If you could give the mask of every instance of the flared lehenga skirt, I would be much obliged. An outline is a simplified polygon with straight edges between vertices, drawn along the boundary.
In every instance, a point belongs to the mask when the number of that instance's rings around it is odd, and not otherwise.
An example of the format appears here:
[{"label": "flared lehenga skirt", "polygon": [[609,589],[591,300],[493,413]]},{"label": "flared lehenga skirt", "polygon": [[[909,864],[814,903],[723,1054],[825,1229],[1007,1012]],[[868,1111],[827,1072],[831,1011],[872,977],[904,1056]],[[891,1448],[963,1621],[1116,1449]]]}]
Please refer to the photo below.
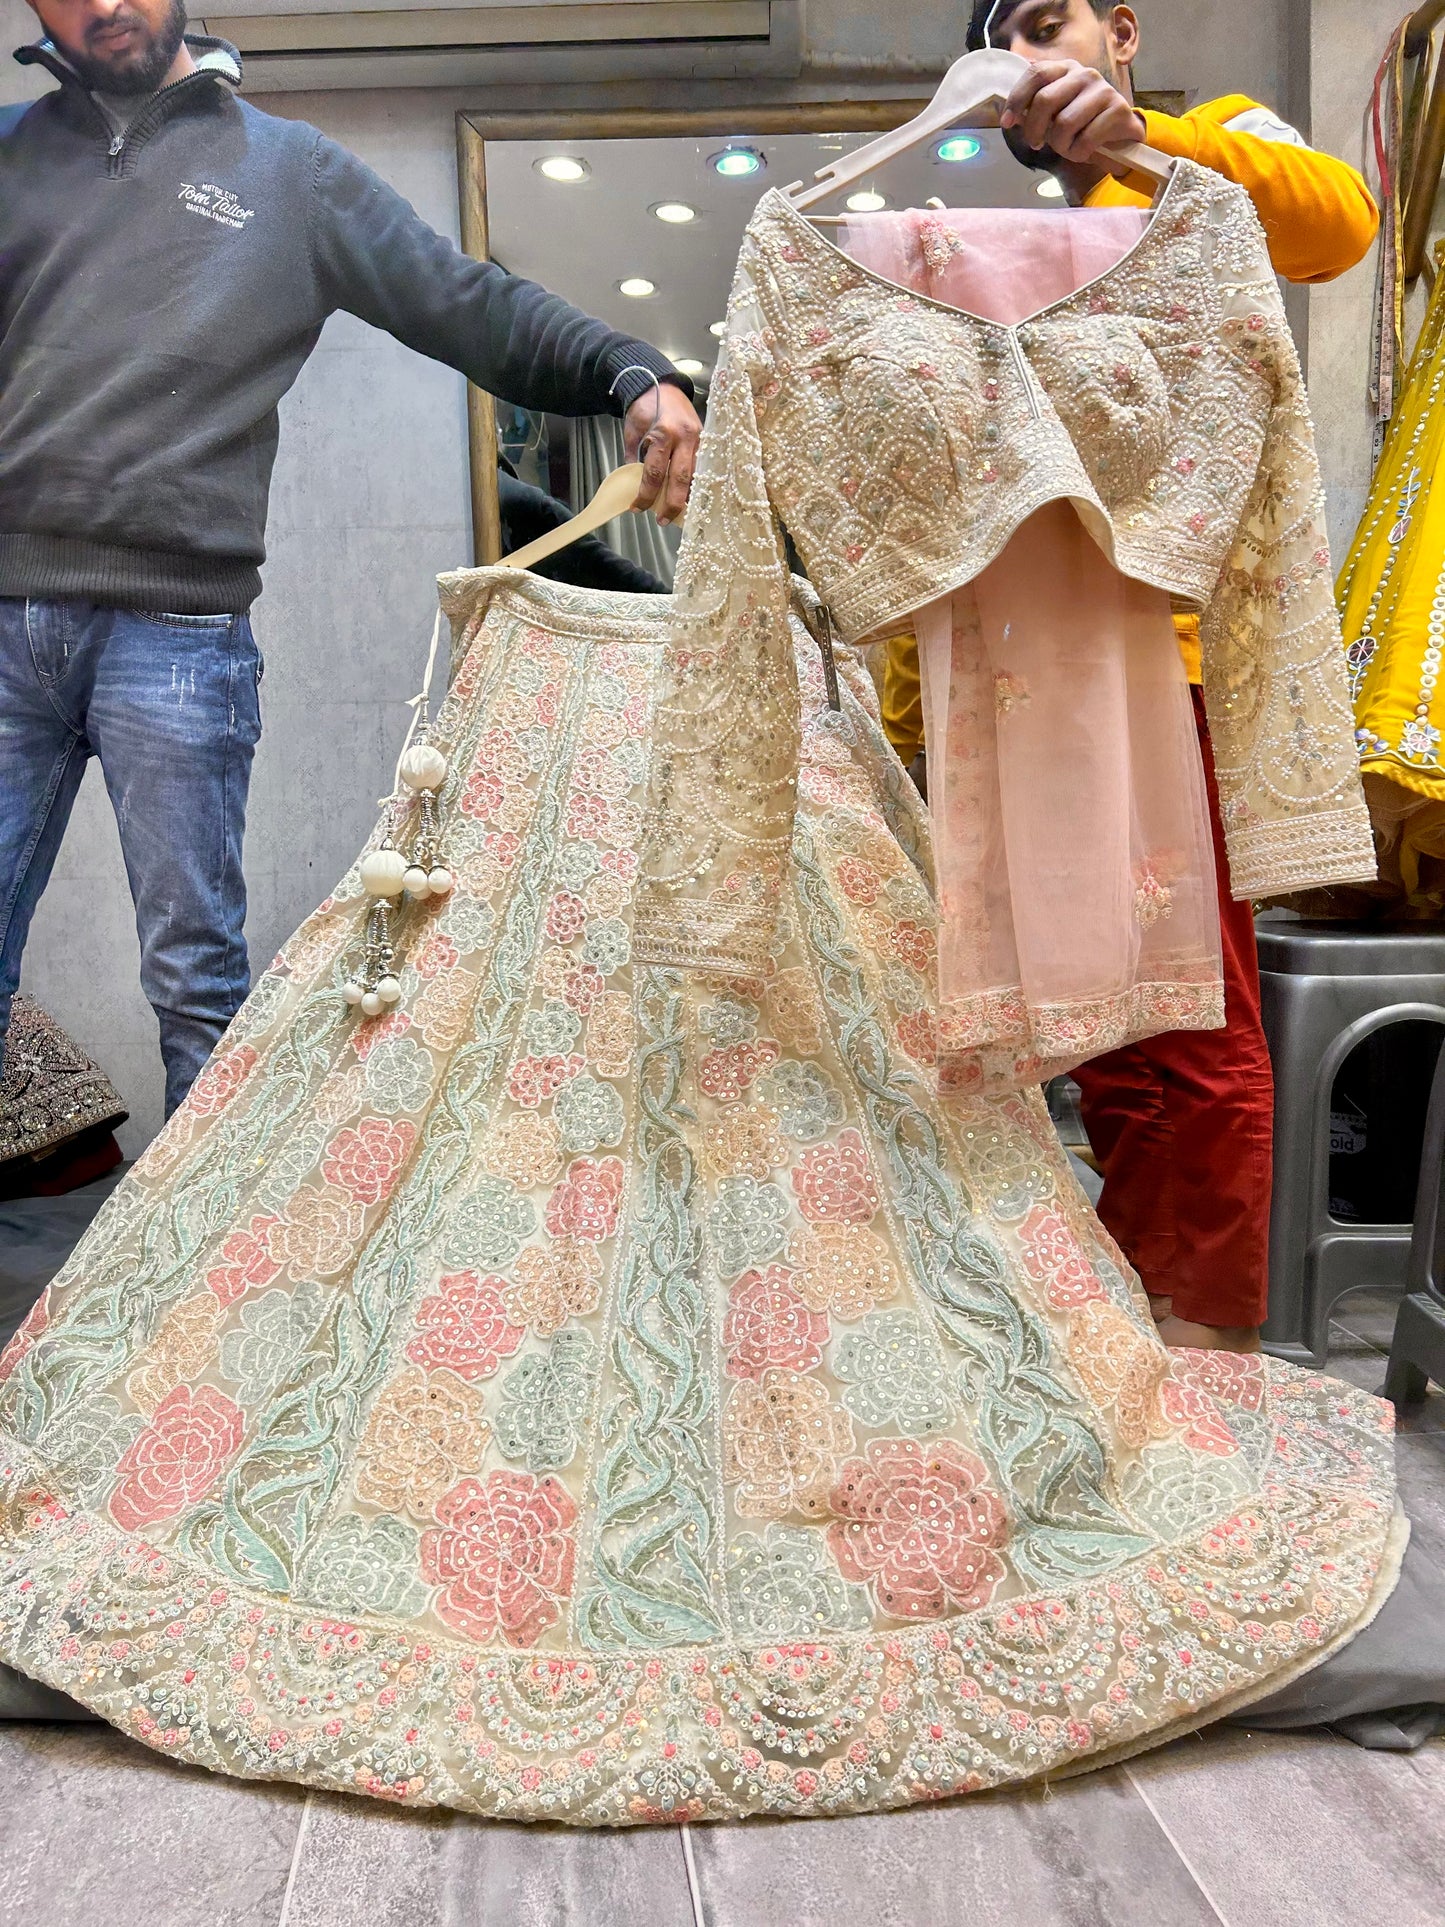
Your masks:
[{"label": "flared lehenga skirt", "polygon": [[367,1022],[340,999],[362,947],[366,905],[354,870],[268,969],[187,1103],[110,1201],[0,1365],[0,1658],[68,1693],[157,1749],[211,1768],[501,1816],[596,1824],[868,1810],[1003,1784],[1116,1756],[1269,1690],[1352,1634],[1391,1585],[1399,1550],[1388,1406],[1352,1388],[1260,1358],[1164,1352],[1135,1283],[1069,1175],[1038,1094],[939,1101],[931,1060],[935,926],[924,815],[879,728],[866,676],[845,667],[842,711],[828,710],[813,644],[796,632],[805,721],[793,861],[767,980],[718,979],[634,961],[632,913],[665,606],[481,570],[447,582],[461,641],[436,736],[452,761],[440,814],[455,893],[404,913],[401,1009]]}]

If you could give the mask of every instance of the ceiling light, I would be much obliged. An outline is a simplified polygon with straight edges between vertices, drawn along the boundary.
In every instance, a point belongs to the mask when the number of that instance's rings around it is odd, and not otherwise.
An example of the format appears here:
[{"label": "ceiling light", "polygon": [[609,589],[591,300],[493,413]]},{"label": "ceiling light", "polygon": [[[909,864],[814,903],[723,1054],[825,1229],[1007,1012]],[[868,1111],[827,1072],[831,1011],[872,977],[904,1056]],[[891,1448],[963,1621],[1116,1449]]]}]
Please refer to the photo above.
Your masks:
[{"label": "ceiling light", "polygon": [[696,377],[702,375],[705,371],[705,364],[696,358],[686,357],[672,357],[673,364],[677,371],[689,377]]},{"label": "ceiling light", "polygon": [[1060,181],[1051,175],[1046,177],[1036,186],[1036,192],[1040,197],[1051,200],[1064,198],[1064,189]]},{"label": "ceiling light", "polygon": [[536,169],[551,181],[569,184],[579,182],[588,177],[590,169],[584,161],[568,156],[551,156],[534,163]]},{"label": "ceiling light", "polygon": [[748,146],[734,146],[730,146],[711,156],[709,163],[718,174],[730,178],[748,177],[762,170],[765,165],[764,156],[757,150]]},{"label": "ceiling light", "polygon": [[873,190],[864,190],[849,196],[845,204],[852,212],[867,213],[882,211],[887,207],[886,197]]},{"label": "ceiling light", "polygon": [[697,211],[692,207],[682,202],[667,202],[654,206],[652,211],[657,218],[666,223],[679,225],[689,223],[697,218]]},{"label": "ceiling light", "polygon": [[955,134],[944,139],[935,150],[937,160],[950,163],[961,163],[973,160],[982,152],[982,143],[976,136],[965,134]]},{"label": "ceiling light", "polygon": [[725,338],[728,332],[728,323],[724,320],[711,323],[709,332],[715,337],[719,339]]},{"label": "ceiling light", "polygon": [[633,298],[646,298],[656,293],[656,286],[652,281],[643,277],[629,277],[618,284],[621,294]]}]

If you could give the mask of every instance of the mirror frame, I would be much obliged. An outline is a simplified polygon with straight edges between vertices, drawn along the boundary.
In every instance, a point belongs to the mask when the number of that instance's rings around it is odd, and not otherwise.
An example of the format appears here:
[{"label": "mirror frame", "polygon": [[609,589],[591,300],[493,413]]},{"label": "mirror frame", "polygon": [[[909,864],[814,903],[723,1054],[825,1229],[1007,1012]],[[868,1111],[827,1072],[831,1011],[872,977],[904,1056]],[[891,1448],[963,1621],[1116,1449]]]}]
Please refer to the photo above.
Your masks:
[{"label": "mirror frame", "polygon": [[[865,101],[812,101],[658,111],[644,109],[559,113],[544,110],[501,113],[459,109],[456,118],[461,247],[478,261],[490,259],[486,153],[488,141],[570,141],[731,136],[743,132],[760,135],[886,132],[898,126],[917,111],[926,94]],[[501,526],[496,474],[496,417],[492,396],[468,383],[468,441],[474,561],[479,566],[501,560]]]}]

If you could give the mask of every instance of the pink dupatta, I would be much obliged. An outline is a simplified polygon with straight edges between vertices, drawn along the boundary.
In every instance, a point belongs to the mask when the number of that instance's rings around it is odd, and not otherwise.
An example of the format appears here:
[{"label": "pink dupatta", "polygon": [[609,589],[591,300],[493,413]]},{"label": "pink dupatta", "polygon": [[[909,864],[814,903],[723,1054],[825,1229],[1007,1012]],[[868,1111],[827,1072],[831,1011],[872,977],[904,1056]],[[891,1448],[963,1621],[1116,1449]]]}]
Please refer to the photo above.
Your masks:
[{"label": "pink dupatta", "polygon": [[[972,1089],[1039,1081],[1130,1041],[1166,1030],[1218,1027],[1223,1021],[1220,933],[1207,799],[1188,685],[1165,593],[1118,573],[1068,501],[1054,501],[1028,519],[977,578],[916,613],[940,908],[938,1064],[944,1087]],[[917,211],[850,217],[839,236],[860,266],[919,295],[1008,326],[1071,294],[1116,264],[1143,233],[1148,211],[1129,209]]]}]

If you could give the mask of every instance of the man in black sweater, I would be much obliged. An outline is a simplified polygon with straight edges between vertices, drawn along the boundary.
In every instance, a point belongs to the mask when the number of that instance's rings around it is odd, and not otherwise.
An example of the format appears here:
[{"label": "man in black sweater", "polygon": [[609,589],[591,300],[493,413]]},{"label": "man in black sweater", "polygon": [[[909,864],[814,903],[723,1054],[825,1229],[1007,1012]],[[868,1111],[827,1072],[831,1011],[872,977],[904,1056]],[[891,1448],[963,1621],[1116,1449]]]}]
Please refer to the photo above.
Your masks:
[{"label": "man in black sweater", "polygon": [[689,385],[662,356],[529,283],[462,255],[363,164],[311,127],[264,114],[236,97],[240,60],[223,42],[186,36],[183,0],[31,0],[48,38],[16,56],[55,75],[60,90],[0,114],[0,1046],[32,915],[50,874],[87,757],[99,755],[118,821],[141,941],[143,986],[159,1020],[169,1113],[180,1101],[248,990],[241,855],[246,796],[259,723],[259,661],[246,613],[259,591],[267,499],[278,434],[278,408],[334,310],[350,311],[510,402],[559,414],[621,414],[629,453],[641,448],[648,476],[638,502],[673,520],[686,502],[699,430]]}]

